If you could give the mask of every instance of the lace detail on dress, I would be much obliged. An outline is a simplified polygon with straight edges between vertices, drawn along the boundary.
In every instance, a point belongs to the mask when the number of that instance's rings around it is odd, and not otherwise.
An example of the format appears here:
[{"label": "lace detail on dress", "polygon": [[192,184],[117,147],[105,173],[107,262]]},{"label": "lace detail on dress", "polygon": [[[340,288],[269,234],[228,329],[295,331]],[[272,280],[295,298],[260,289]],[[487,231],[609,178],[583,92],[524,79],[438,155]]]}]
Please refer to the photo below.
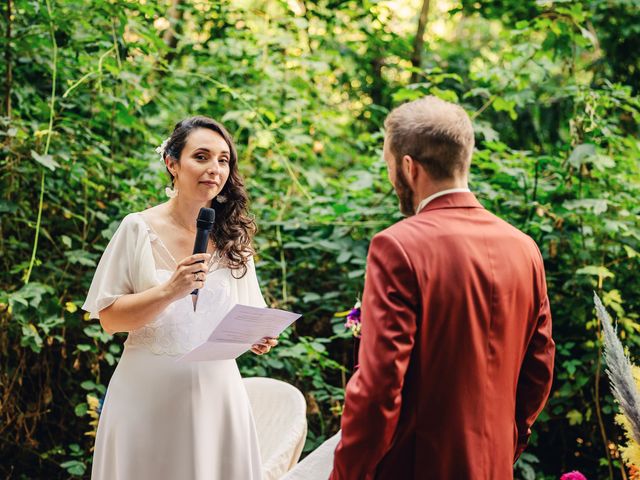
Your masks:
[{"label": "lace detail on dress", "polygon": [[[218,270],[209,274],[205,283],[205,287],[200,291],[196,310],[194,313],[191,296],[188,295],[172,303],[153,321],[139,329],[130,331],[125,345],[145,347],[155,354],[164,355],[182,355],[204,342],[223,317],[232,307],[231,302],[229,272],[225,270]],[[164,270],[158,270],[158,277],[166,277],[161,281],[166,281],[172,272]]]}]

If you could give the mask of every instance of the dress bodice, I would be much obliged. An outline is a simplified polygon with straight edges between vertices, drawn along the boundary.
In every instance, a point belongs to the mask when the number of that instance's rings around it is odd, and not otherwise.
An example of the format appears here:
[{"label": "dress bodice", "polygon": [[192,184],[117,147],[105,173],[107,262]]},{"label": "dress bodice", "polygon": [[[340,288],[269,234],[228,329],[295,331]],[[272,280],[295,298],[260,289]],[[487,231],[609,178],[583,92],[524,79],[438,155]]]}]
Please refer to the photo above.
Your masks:
[{"label": "dress bodice", "polygon": [[[232,277],[228,268],[223,268],[218,261],[216,267],[207,273],[204,288],[199,291],[197,306],[194,312],[192,296],[188,295],[173,302],[150,323],[130,332],[125,345],[146,347],[156,354],[169,355],[182,355],[204,342],[217,324],[232,307],[231,284]],[[147,224],[148,236],[156,265],[160,264],[175,268],[177,263],[159,237]],[[164,283],[172,276],[173,270],[166,268],[155,268],[158,283]]]}]

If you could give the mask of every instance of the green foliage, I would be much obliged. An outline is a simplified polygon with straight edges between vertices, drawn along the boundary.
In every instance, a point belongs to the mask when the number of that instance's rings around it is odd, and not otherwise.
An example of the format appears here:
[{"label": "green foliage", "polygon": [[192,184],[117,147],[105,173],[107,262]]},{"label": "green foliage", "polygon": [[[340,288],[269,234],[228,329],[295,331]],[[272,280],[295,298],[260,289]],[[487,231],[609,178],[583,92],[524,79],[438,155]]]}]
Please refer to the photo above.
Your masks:
[{"label": "green foliage", "polygon": [[106,334],[79,310],[101,253],[124,215],[164,201],[161,193],[168,181],[154,150],[181,117],[200,112],[222,120],[235,137],[260,232],[256,239],[258,273],[268,303],[305,314],[267,357],[243,356],[239,362],[244,375],[269,375],[293,383],[305,393],[309,407],[310,430],[306,450],[312,449],[338,428],[344,385],[350,374],[353,341],[334,314],[351,307],[361,292],[368,242],[374,233],[401,218],[381,159],[382,121],[392,106],[430,93],[463,104],[472,116],[477,135],[471,186],[485,206],[534,237],[545,256],[557,347],[555,384],[550,402],[535,427],[531,450],[515,467],[521,478],[553,477],[576,468],[597,479],[620,467],[608,444],[621,435],[611,420],[616,409],[602,374],[598,326],[591,310],[592,289],[600,290],[606,306],[616,313],[624,340],[634,354],[640,345],[639,298],[640,224],[638,218],[640,101],[637,95],[637,4],[616,1],[610,16],[601,2],[543,3],[463,2],[446,12],[432,6],[429,23],[443,28],[428,32],[420,68],[411,65],[412,44],[419,4],[406,19],[388,3],[343,1],[177,2],[172,14],[164,2],[83,1],[47,2],[17,0],[8,19],[6,2],[2,7],[2,65],[4,117],[0,117],[0,363],[0,435],[1,473],[19,478],[84,476],[89,469],[96,410],[121,351],[123,338]]}]

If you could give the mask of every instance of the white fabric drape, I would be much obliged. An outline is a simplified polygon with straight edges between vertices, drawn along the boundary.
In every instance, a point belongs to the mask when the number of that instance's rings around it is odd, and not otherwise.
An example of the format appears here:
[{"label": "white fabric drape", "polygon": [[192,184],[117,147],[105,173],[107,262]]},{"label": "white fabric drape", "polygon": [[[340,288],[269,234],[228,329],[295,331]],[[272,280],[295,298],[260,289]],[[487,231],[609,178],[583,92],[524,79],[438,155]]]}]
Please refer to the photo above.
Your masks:
[{"label": "white fabric drape", "polygon": [[285,475],[280,480],[327,480],[332,472],[334,453],[341,437],[341,431],[328,439],[306,457]]}]

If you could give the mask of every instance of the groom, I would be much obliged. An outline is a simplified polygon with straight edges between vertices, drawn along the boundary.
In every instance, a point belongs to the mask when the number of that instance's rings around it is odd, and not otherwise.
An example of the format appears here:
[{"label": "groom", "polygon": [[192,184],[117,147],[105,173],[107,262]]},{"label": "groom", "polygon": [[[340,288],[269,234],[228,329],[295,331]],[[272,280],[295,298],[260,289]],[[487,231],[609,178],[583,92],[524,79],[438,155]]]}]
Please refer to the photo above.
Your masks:
[{"label": "groom", "polygon": [[347,385],[342,425],[342,439],[336,450],[331,479],[501,480],[513,478],[513,464],[527,444],[530,428],[548,398],[552,380],[554,345],[551,335],[551,319],[542,258],[534,240],[484,209],[466,186],[475,138],[470,120],[462,108],[431,96],[403,105],[391,112],[385,122],[386,136],[383,150],[389,177],[400,200],[400,209],[408,218],[377,234],[370,245],[362,307],[362,340],[359,355],[359,368]]}]

